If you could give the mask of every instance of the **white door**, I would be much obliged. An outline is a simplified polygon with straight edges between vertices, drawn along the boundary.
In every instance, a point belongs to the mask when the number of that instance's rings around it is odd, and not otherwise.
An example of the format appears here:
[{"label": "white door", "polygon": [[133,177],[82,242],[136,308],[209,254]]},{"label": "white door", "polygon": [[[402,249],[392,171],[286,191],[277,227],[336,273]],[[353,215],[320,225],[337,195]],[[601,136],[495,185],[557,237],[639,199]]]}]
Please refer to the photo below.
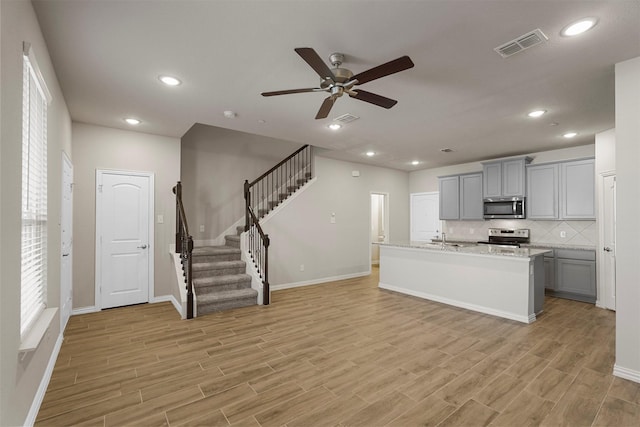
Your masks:
[{"label": "white door", "polygon": [[615,259],[616,239],[616,213],[615,209],[616,199],[616,179],[615,175],[603,176],[603,200],[602,223],[603,239],[600,250],[601,251],[602,269],[601,279],[604,283],[604,294],[603,303],[606,308],[613,310],[616,308],[616,278],[615,271],[616,263]]},{"label": "white door", "polygon": [[98,171],[96,200],[97,262],[96,269],[97,283],[101,300],[98,308],[107,308],[148,302],[152,275],[152,257],[151,246],[153,233],[150,228],[153,224],[150,216],[153,212],[153,175],[112,171]]},{"label": "white door", "polygon": [[388,242],[388,236],[387,232],[388,222],[388,217],[387,212],[388,206],[386,193],[371,193],[371,230],[370,234],[371,250],[371,262],[373,266],[379,264],[379,245],[375,243]]},{"label": "white door", "polygon": [[441,227],[441,222],[439,218],[439,192],[430,192],[428,193],[412,193],[410,196],[410,239],[413,241],[429,241],[435,238],[439,238]]},{"label": "white door", "polygon": [[60,312],[61,330],[63,333],[72,311],[73,292],[72,277],[73,237],[72,223],[73,203],[72,191],[73,189],[73,166],[67,155],[63,151],[62,162],[62,191],[61,214],[61,259]]}]

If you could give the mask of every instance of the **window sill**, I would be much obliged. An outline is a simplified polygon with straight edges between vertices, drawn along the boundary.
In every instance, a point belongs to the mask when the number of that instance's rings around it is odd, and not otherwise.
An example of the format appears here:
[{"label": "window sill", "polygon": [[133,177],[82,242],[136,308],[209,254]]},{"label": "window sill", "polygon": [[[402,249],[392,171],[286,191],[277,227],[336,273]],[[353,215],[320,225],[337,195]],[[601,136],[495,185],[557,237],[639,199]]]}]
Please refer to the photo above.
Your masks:
[{"label": "window sill", "polygon": [[22,341],[19,347],[19,351],[22,355],[23,359],[26,354],[36,350],[49,328],[59,308],[49,308],[44,310],[27,335]]}]

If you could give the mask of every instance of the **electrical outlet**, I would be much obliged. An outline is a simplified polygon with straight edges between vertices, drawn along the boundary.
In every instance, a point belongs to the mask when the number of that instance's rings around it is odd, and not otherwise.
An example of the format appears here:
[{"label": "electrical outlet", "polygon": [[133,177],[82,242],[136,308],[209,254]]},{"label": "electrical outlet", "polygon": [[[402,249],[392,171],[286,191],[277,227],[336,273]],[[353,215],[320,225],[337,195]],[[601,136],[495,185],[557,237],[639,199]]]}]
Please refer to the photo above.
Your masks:
[{"label": "electrical outlet", "polygon": [[566,238],[566,231],[560,231],[560,237],[562,238]]},{"label": "electrical outlet", "polygon": [[205,231],[205,227],[204,225],[200,225],[199,230],[200,232],[204,232]]},{"label": "electrical outlet", "polygon": [[335,212],[332,212],[330,218],[330,222],[331,224],[335,224],[336,222],[336,216]]},{"label": "electrical outlet", "polygon": [[164,222],[164,216],[162,215],[157,215],[157,223],[159,224],[163,224]]},{"label": "electrical outlet", "polygon": [[301,264],[299,268],[301,272],[305,271],[305,267],[304,264]]},{"label": "electrical outlet", "polygon": [[470,227],[469,234],[473,235],[475,233],[475,229],[471,228]]}]

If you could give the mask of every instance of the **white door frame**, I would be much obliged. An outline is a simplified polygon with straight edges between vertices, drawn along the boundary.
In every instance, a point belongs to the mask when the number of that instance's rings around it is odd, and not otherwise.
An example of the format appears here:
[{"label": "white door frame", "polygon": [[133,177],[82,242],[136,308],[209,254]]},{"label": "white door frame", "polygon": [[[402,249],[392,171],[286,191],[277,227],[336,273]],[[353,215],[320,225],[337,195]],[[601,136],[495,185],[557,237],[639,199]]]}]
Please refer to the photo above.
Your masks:
[{"label": "white door frame", "polygon": [[616,171],[606,171],[599,174],[597,184],[599,202],[598,203],[598,241],[596,250],[597,268],[596,266],[598,283],[597,288],[597,295],[596,306],[601,308],[614,309],[614,308],[609,307],[607,303],[609,299],[606,295],[609,295],[611,291],[610,286],[607,285],[607,281],[605,275],[604,262],[602,252],[604,245],[605,226],[604,223],[604,212],[605,208],[604,203],[604,181],[606,177],[616,176]]},{"label": "white door frame", "polygon": [[[61,225],[61,258],[60,305],[60,321],[61,333],[64,333],[65,328],[69,318],[73,310],[73,306],[69,307],[69,317],[64,311],[65,305],[71,298],[71,305],[73,300],[72,296],[73,294],[73,164],[67,153],[62,151],[62,170],[61,179],[63,188],[65,183],[64,173],[66,168],[69,168],[71,173],[71,208],[69,212],[70,216],[71,230],[71,242],[69,250],[65,255],[63,244],[62,231],[64,224],[65,210],[64,187],[61,193],[61,215],[60,219]],[[66,293],[64,272],[62,266],[64,257],[68,257],[69,267],[71,275],[68,291],[71,293],[68,299]]]},{"label": "white door frame", "polygon": [[370,191],[369,199],[368,220],[369,225],[367,230],[369,238],[368,239],[369,243],[368,264],[368,270],[371,274],[371,268],[372,246],[371,229],[372,225],[371,216],[372,209],[371,196],[375,194],[384,196],[384,217],[385,237],[384,242],[389,242],[389,210],[390,202],[389,200],[390,196],[388,192],[378,191]]},{"label": "white door frame", "polygon": [[149,294],[148,299],[150,303],[155,297],[154,264],[155,244],[154,239],[155,198],[154,183],[154,174],[150,172],[103,169],[96,169],[96,176],[95,198],[96,202],[96,215],[95,222],[96,226],[95,235],[95,306],[97,310],[102,310],[101,291],[101,278],[102,266],[101,262],[102,248],[100,237],[102,233],[102,199],[99,195],[103,174],[113,174],[131,176],[148,177],[150,186],[149,191],[149,216],[148,220],[149,228],[149,246],[150,250],[149,257],[149,269],[148,273],[149,281]]}]

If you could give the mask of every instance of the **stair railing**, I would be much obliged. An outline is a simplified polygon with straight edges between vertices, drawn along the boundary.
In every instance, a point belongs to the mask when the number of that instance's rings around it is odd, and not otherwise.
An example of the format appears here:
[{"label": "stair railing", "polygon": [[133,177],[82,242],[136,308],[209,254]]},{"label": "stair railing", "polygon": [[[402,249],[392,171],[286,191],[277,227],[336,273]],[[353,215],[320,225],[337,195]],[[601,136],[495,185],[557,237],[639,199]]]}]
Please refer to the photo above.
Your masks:
[{"label": "stair railing", "polygon": [[269,304],[268,257],[269,237],[263,231],[258,221],[272,210],[298,188],[312,177],[312,154],[310,145],[305,145],[293,153],[256,179],[250,183],[247,179],[244,184],[245,210],[245,232],[249,232],[248,237],[248,249],[258,270],[264,285],[263,300],[264,305]]},{"label": "stair railing", "polygon": [[185,279],[187,295],[187,319],[193,319],[194,303],[192,276],[192,265],[193,239],[189,232],[188,225],[182,200],[182,185],[179,180],[173,188],[173,192],[176,196],[176,228],[175,241],[176,253],[180,253],[180,256]]},{"label": "stair railing", "polygon": [[250,218],[250,225],[247,231],[247,249],[251,256],[252,260],[263,283],[263,305],[268,305],[270,302],[270,287],[268,277],[268,252],[270,241],[269,237],[264,231],[260,225],[259,220],[250,206],[247,211]]}]

